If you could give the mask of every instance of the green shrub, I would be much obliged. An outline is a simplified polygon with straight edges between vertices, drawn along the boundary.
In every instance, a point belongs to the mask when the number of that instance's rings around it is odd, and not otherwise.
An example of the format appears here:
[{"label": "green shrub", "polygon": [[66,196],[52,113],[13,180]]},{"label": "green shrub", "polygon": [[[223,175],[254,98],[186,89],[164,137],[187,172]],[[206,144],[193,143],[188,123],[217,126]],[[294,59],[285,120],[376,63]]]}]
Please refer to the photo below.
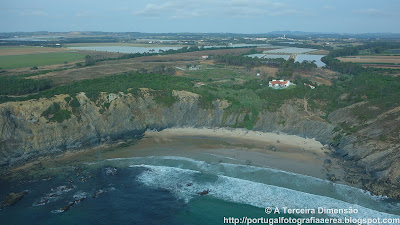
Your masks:
[{"label": "green shrub", "polygon": [[166,90],[168,91],[163,91],[156,94],[155,101],[156,103],[167,107],[171,107],[177,100],[172,94],[172,91],[170,90]]},{"label": "green shrub", "polygon": [[48,118],[52,115],[53,115],[60,111],[60,106],[59,104],[54,102],[54,103],[51,104],[48,109],[44,111],[41,115],[42,116]]},{"label": "green shrub", "polygon": [[70,103],[69,103],[72,108],[76,108],[80,107],[80,104],[76,97],[74,97]]},{"label": "green shrub", "polygon": [[53,117],[48,120],[53,121],[60,123],[61,123],[65,120],[67,120],[71,118],[71,112],[67,110],[62,110],[58,111],[56,114],[55,113]]}]

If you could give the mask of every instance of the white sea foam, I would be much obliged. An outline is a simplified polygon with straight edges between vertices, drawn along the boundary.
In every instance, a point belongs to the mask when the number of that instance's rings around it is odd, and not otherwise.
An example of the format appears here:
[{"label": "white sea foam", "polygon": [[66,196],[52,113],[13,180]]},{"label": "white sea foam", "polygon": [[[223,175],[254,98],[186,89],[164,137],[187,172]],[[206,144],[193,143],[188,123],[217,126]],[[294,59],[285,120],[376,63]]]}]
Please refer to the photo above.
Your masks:
[{"label": "white sea foam", "polygon": [[346,185],[340,184],[306,175],[294,173],[266,167],[259,167],[239,164],[221,163],[209,163],[189,158],[177,156],[148,156],[146,157],[120,158],[109,159],[106,161],[113,161],[117,163],[126,163],[140,165],[140,164],[153,165],[161,165],[185,169],[195,170],[206,173],[210,173],[243,179],[253,181],[260,183],[272,184],[276,186],[281,186],[304,192],[321,195],[326,195],[343,200],[350,201],[354,200],[354,203],[358,203],[361,196],[362,201],[371,200],[370,205],[388,198],[385,196],[376,196],[366,191]]},{"label": "white sea foam", "polygon": [[[376,196],[364,190],[353,187],[347,185],[334,183],[330,181],[309,176],[265,167],[259,167],[247,165],[224,163],[210,163],[189,158],[176,156],[149,156],[147,157],[121,158],[106,160],[118,166],[126,166],[131,165],[151,168],[148,166],[163,166],[206,174],[224,176],[252,182],[274,186],[319,196],[323,196],[364,207],[379,211],[395,212],[400,210],[399,205],[388,203],[385,196]],[[208,187],[200,187],[192,193],[196,194],[196,191],[203,191]],[[190,183],[190,176],[186,175],[181,180],[183,183],[186,178]],[[186,191],[197,187],[193,184],[191,188],[188,187]],[[184,200],[190,200],[190,194]],[[171,184],[170,187],[178,185],[177,183]],[[176,191],[180,192],[179,187]]]},{"label": "white sea foam", "polygon": [[266,167],[259,167],[239,164],[221,163],[209,163],[202,161],[195,160],[190,158],[175,156],[149,156],[148,157],[118,158],[106,160],[114,163],[131,165],[134,164],[161,165],[185,169],[195,170],[201,172],[222,175],[253,181],[260,183],[271,184],[276,186],[280,186],[300,191],[314,194],[323,195],[358,204],[369,200],[369,205],[374,205],[388,197],[382,196],[376,196],[361,189],[355,188],[347,185],[334,183],[330,181],[309,176],[275,169]]},{"label": "white sea foam", "polygon": [[229,159],[234,161],[238,161],[240,160],[231,157],[225,156],[220,155],[211,153],[206,153],[207,155],[211,155],[216,157],[221,158]]},{"label": "white sea foam", "polygon": [[[171,167],[148,165],[134,165],[134,168],[138,166],[147,168],[149,169],[144,171],[137,178],[138,181],[152,188],[161,188],[169,190],[182,200],[189,201],[200,192],[209,189],[209,195],[222,200],[238,203],[246,204],[262,208],[269,206],[282,208],[282,207],[314,209],[318,207],[333,209],[347,209],[349,208],[358,209],[358,214],[352,214],[351,217],[356,218],[399,218],[398,216],[381,212],[358,205],[349,203],[329,197],[302,192],[285,188],[241,179],[220,175],[211,175],[199,176],[199,171]],[[331,217],[343,218],[347,215],[330,214]]]}]

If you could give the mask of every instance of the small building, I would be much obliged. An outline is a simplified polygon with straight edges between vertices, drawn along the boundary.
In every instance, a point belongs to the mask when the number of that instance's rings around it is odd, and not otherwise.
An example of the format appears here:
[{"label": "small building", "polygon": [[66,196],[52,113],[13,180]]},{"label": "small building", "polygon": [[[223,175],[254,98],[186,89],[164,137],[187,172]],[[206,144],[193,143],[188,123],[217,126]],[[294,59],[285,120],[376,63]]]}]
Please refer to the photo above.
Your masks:
[{"label": "small building", "polygon": [[201,68],[194,66],[192,66],[190,67],[189,68],[190,71],[195,71],[200,69]]},{"label": "small building", "polygon": [[293,84],[288,80],[287,81],[283,80],[271,80],[273,81],[269,81],[269,87],[278,88],[286,88],[290,86],[291,85]]},{"label": "small building", "polygon": [[304,83],[304,85],[310,87],[311,89],[315,89],[315,86],[313,86],[309,84]]},{"label": "small building", "polygon": [[203,56],[202,55],[202,59],[208,59],[210,57],[207,55]]},{"label": "small building", "polygon": [[197,82],[196,84],[195,82],[195,87],[200,87],[205,85],[205,83],[201,82]]}]

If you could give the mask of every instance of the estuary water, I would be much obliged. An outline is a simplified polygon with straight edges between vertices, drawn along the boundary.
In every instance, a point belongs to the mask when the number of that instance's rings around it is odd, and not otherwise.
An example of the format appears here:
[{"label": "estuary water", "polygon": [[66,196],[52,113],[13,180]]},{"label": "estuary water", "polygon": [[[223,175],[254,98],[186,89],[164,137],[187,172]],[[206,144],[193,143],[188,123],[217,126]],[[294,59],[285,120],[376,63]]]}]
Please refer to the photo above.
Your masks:
[{"label": "estuary water", "polygon": [[[16,181],[2,181],[0,188],[1,197],[12,191],[16,192],[27,190],[28,194],[16,204],[0,210],[0,224],[178,224],[224,224],[224,218],[234,217],[239,218],[279,218],[308,218],[312,217],[344,219],[349,216],[356,220],[365,218],[400,219],[400,203],[383,197],[375,196],[360,189],[309,176],[241,162],[234,158],[202,151],[192,152],[179,156],[169,153],[175,152],[169,146],[164,149],[162,147],[154,151],[162,151],[162,154],[143,155],[139,154],[132,157],[105,157],[100,153],[92,155],[90,159],[71,160],[70,162],[43,169],[42,173],[50,176],[38,176]],[[289,214],[282,211],[285,207],[295,209],[344,209],[357,210],[357,213]],[[265,207],[277,208],[281,210],[281,214],[265,214]],[[134,147],[129,151],[135,151]]]}]

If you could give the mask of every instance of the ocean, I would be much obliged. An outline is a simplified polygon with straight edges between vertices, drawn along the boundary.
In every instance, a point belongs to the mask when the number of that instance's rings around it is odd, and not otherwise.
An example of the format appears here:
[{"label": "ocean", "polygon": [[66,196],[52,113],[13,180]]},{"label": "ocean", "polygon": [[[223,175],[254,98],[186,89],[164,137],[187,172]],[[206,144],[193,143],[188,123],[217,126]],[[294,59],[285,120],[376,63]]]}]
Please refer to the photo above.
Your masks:
[{"label": "ocean", "polygon": [[[59,164],[39,170],[37,176],[30,176],[23,179],[3,181],[0,185],[1,198],[11,191],[16,192],[27,190],[28,194],[16,204],[0,210],[0,224],[169,224],[173,225],[194,224],[234,224],[234,219],[263,218],[285,218],[304,219],[312,217],[338,219],[352,218],[356,221],[363,219],[400,219],[400,203],[382,196],[375,196],[361,189],[301,174],[239,162],[233,158],[201,151],[195,153],[191,151],[182,157],[172,153],[171,144],[162,154],[118,157],[104,157],[100,154],[90,158],[82,158],[76,162]],[[357,213],[311,213],[313,209],[318,210],[318,208],[329,209],[357,210]],[[284,209],[302,209],[303,213],[284,213]],[[279,209],[281,213],[266,213],[266,208]]]}]

